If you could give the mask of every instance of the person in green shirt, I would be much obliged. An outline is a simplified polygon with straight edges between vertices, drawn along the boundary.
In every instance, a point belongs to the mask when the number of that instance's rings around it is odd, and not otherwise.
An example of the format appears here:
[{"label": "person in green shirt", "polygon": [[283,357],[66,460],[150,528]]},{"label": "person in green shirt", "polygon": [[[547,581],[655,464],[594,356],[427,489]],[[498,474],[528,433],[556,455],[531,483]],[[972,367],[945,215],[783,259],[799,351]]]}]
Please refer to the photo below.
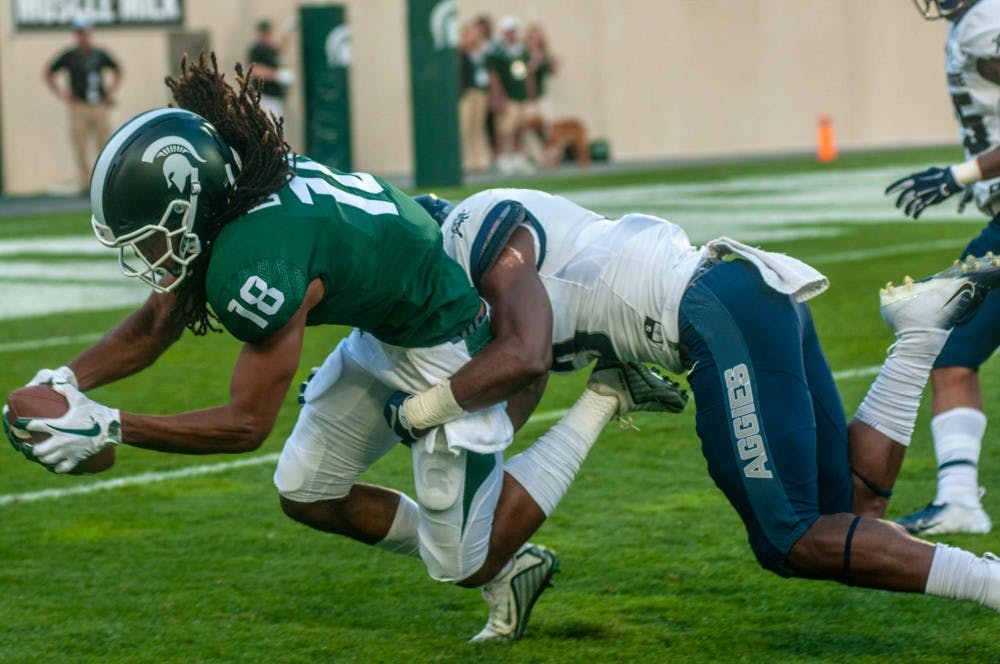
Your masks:
[{"label": "person in green shirt", "polygon": [[[280,120],[274,125],[261,109],[259,95],[237,67],[239,89],[232,89],[205,56],[168,82],[179,108],[153,109],[130,120],[111,137],[98,158],[91,181],[92,224],[99,241],[118,250],[123,272],[148,284],[154,291],[143,305],[65,367],[40,370],[30,384],[49,384],[68,399],[69,409],[62,418],[3,419],[9,439],[28,458],[62,474],[109,445],[125,444],[164,452],[197,454],[249,452],[259,447],[270,432],[297,369],[306,326],[338,324],[357,328],[336,348],[304,393],[302,412],[274,475],[284,512],[313,528],[422,558],[432,578],[471,587],[488,585],[487,601],[519,605],[514,625],[499,638],[519,638],[531,607],[559,566],[554,552],[526,541],[545,518],[530,491],[503,472],[503,452],[539,400],[551,359],[551,309],[538,275],[500,235],[479,247],[491,267],[474,289],[462,268],[444,253],[440,228],[423,207],[390,184],[368,173],[342,173],[288,152]],[[221,326],[244,344],[233,369],[227,404],[167,416],[125,412],[95,402],[82,393],[146,369],[188,329],[200,336]],[[358,483],[360,473],[402,440],[412,447],[417,502],[391,489]],[[638,407],[666,410],[677,390],[667,382],[642,405],[624,395],[620,368],[604,369],[611,407],[622,412]],[[37,445],[26,441],[31,431],[49,436]]]}]

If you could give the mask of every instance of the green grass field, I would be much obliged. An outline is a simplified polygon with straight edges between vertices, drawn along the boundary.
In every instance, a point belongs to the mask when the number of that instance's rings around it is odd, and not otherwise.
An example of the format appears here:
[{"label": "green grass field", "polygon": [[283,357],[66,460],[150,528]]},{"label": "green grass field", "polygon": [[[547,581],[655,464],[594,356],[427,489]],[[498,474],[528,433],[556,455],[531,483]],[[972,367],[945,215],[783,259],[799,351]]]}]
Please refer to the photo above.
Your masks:
[{"label": "green grass field", "polygon": [[[240,457],[180,457],[120,448],[116,467],[101,476],[58,477],[8,451],[0,460],[0,662],[141,662],[708,661],[999,662],[998,616],[980,606],[775,577],[756,566],[738,517],[708,478],[693,427],[693,408],[678,416],[638,416],[639,433],[608,427],[558,510],[535,538],[561,552],[563,571],[537,605],[522,642],[483,648],[464,643],[483,626],[485,607],[477,592],[431,582],[420,563],[306,529],[281,515],[271,480],[275,457],[298,414],[292,393],[270,439],[240,467],[219,467]],[[860,401],[892,337],[878,316],[876,289],[887,280],[933,272],[947,265],[985,221],[974,209],[959,218],[948,201],[917,223],[905,221],[880,193],[886,183],[920,165],[957,159],[956,151],[927,150],[849,155],[831,169],[801,159],[541,180],[540,187],[565,193],[610,216],[633,210],[656,213],[682,224],[698,242],[724,233],[809,260],[830,277],[833,287],[811,305],[848,414]],[[122,307],[142,295],[117,275],[113,257],[90,239],[86,215],[0,220],[0,279],[7,294],[0,310],[0,388],[5,393],[28,380],[38,368],[63,364],[129,310]],[[166,413],[224,402],[238,343],[220,334],[199,340],[187,335],[152,370],[92,393],[98,401],[131,411]],[[926,407],[892,502],[890,517],[918,508],[932,497],[935,475]],[[586,377],[554,378],[535,419],[519,434],[514,450],[531,443],[552,421],[551,412],[572,404]],[[1000,519],[1000,457],[991,428],[980,468],[987,510]],[[400,446],[364,478],[412,492],[409,454]],[[344,330],[314,327],[309,333],[300,372],[322,361]],[[999,417],[1000,376],[993,361],[982,370],[988,417]],[[946,541],[978,552],[1000,549],[1000,534],[947,537]],[[117,479],[123,483],[88,493],[65,492]],[[438,192],[457,198],[469,189]]]}]

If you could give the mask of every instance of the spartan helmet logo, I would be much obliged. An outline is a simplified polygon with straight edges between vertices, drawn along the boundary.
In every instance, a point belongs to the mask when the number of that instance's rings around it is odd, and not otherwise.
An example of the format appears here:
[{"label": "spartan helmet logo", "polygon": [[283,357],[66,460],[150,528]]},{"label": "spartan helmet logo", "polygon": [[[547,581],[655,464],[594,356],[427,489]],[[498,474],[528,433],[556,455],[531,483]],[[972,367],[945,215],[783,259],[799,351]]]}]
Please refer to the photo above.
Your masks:
[{"label": "spartan helmet logo", "polygon": [[331,68],[345,68],[350,66],[352,58],[349,27],[344,24],[333,29],[328,35],[325,42],[325,49],[328,67]]},{"label": "spartan helmet logo", "polygon": [[167,188],[175,187],[180,194],[184,194],[188,184],[196,170],[196,165],[192,163],[192,159],[201,163],[207,162],[197,152],[190,142],[178,136],[167,136],[156,140],[146,148],[141,158],[143,162],[152,163],[163,157],[162,168]]},{"label": "spartan helmet logo", "polygon": [[430,18],[430,29],[432,36],[435,50],[442,50],[456,47],[458,42],[457,0],[443,0],[433,8]]}]

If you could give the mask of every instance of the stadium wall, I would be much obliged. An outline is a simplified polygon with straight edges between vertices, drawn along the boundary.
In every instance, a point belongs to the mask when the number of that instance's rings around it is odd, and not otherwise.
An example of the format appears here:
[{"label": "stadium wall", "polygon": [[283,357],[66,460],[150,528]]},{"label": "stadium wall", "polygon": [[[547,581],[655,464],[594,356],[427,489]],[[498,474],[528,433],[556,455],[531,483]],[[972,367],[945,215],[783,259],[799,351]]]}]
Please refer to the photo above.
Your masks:
[{"label": "stadium wall", "polygon": [[[486,11],[496,19],[509,13],[544,25],[563,69],[550,85],[554,114],[581,117],[595,136],[608,137],[616,160],[712,157],[810,150],[819,113],[833,115],[840,146],[850,148],[955,142],[955,129],[942,75],[944,23],[926,24],[908,2],[801,0],[573,0],[458,0],[461,21]],[[70,32],[14,32],[11,0],[0,0],[0,111],[6,192],[35,193],[66,187],[73,179],[65,110],[43,85],[42,70],[53,55],[73,42]],[[394,174],[411,172],[412,152],[404,0],[344,0],[352,33],[353,62],[351,74],[354,159],[357,169]],[[95,42],[111,51],[124,65],[125,78],[112,119],[118,124],[139,111],[168,102],[162,79],[168,72],[168,28],[95,30]],[[207,31],[224,69],[244,58],[257,18],[270,17],[277,25],[301,3],[290,0],[211,0],[185,3],[185,29]],[[287,106],[292,147],[301,148],[301,86],[293,86]],[[298,40],[293,38],[283,62],[300,73]]]}]

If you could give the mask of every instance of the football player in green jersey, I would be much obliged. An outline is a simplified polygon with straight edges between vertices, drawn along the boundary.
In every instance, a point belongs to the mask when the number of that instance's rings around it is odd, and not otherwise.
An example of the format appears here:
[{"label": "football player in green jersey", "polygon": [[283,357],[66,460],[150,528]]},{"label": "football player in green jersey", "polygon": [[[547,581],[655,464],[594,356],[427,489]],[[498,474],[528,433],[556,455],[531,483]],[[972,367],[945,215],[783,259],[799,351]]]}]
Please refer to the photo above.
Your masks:
[{"label": "football player in green jersey", "polygon": [[[515,620],[503,637],[518,638],[533,604],[558,566],[554,553],[536,545],[521,546],[546,517],[528,490],[503,472],[503,452],[538,401],[551,358],[551,308],[535,269],[533,244],[503,237],[481,248],[493,265],[479,284],[492,316],[460,266],[444,254],[439,228],[421,206],[383,180],[365,173],[341,174],[305,158],[289,156],[280,121],[274,123],[259,109],[259,95],[244,80],[237,91],[225,84],[215,65],[202,59],[168,81],[180,108],[154,109],[131,119],[107,142],[95,166],[91,189],[94,230],[102,244],[119,249],[122,270],[155,289],[145,304],[67,366],[39,372],[31,383],[47,382],[67,397],[71,408],[61,419],[24,422],[24,428],[50,435],[36,446],[11,437],[28,457],[62,473],[111,443],[186,454],[235,453],[256,449],[269,434],[299,362],[306,326],[339,323],[359,328],[333,352],[305,394],[302,415],[281,457],[275,479],[285,513],[309,526],[422,558],[433,578],[475,587],[500,577],[517,590]],[[126,377],[151,365],[188,327],[195,335],[216,329],[215,320],[244,344],[233,371],[228,404],[174,415],[145,415],[120,411],[92,401],[81,392]],[[412,444],[417,502],[393,490],[357,483],[359,474],[402,439]],[[610,411],[677,408],[676,389],[656,381],[642,402],[589,390],[583,397]],[[551,459],[561,497],[582,460]],[[641,368],[619,367],[604,374],[610,384]]]}]

